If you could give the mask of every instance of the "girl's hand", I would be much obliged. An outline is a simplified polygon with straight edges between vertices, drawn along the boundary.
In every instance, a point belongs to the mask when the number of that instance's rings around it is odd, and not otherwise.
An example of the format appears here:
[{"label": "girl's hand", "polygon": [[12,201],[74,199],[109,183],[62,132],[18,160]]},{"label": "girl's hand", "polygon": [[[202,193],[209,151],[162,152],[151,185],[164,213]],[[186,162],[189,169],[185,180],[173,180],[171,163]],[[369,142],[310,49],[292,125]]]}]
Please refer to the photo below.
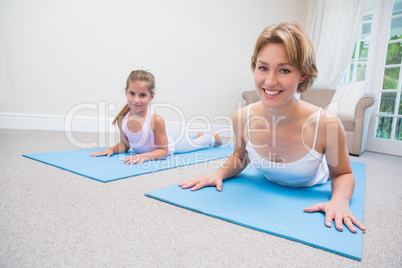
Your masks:
[{"label": "girl's hand", "polygon": [[332,221],[335,220],[335,228],[339,231],[343,231],[343,224],[345,224],[348,229],[353,233],[357,233],[355,226],[359,227],[362,231],[366,231],[366,229],[363,225],[353,214],[350,210],[348,205],[337,205],[334,201],[330,200],[330,201],[323,203],[319,203],[303,210],[309,213],[320,211],[325,213],[325,224],[327,227],[331,227]]},{"label": "girl's hand", "polygon": [[136,164],[140,164],[146,161],[151,160],[146,157],[142,157],[141,155],[137,154],[138,155],[134,155],[126,156],[124,160],[123,159],[123,163],[128,164],[132,164],[130,165]]},{"label": "girl's hand", "polygon": [[105,150],[100,152],[94,152],[88,155],[94,157],[103,156],[105,155],[109,157],[113,155],[114,153],[114,152],[113,148],[109,148]]},{"label": "girl's hand", "polygon": [[222,191],[222,178],[217,175],[214,173],[209,175],[194,177],[196,178],[191,178],[180,182],[179,185],[182,189],[186,189],[192,187],[190,191],[194,191],[202,188],[208,186],[216,186],[216,187],[218,191]]}]

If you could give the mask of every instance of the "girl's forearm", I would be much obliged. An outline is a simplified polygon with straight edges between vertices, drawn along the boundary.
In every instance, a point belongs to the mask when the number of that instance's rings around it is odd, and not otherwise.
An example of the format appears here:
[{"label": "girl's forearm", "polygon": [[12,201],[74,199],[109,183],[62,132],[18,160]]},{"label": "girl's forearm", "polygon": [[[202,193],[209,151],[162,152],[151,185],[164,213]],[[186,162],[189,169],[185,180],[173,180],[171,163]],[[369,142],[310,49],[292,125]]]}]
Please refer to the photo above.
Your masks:
[{"label": "girl's forearm", "polygon": [[117,144],[113,147],[112,147],[114,155],[115,154],[124,153],[128,151],[131,148],[122,142],[120,142]]},{"label": "girl's forearm", "polygon": [[156,160],[165,159],[168,155],[168,149],[156,149],[156,150],[149,152],[140,154],[139,156],[142,158],[145,158],[145,160]]}]

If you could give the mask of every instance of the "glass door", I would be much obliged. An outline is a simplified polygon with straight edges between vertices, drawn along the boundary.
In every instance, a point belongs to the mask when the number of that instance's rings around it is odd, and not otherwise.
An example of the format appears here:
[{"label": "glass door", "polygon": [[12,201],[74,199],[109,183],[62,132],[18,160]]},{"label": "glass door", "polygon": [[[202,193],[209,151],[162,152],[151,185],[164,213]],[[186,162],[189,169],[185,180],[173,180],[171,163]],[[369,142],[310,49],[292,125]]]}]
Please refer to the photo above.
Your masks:
[{"label": "glass door", "polygon": [[402,155],[402,97],[401,99],[402,88],[402,0],[382,1],[383,6],[381,7],[383,16],[379,16],[379,32],[377,56],[377,63],[378,68],[375,68],[375,73],[373,86],[375,87],[374,91],[377,92],[377,104],[371,115],[376,117],[371,119],[371,123],[376,123],[371,125],[368,139],[367,150],[398,155]]},{"label": "glass door", "polygon": [[377,118],[377,123],[376,138],[388,139],[391,140],[402,141],[402,135],[401,120],[402,116],[401,87],[401,71],[402,49],[402,1],[395,1],[394,3],[390,29],[387,42],[387,49],[385,63],[383,73],[383,77],[379,107]]}]

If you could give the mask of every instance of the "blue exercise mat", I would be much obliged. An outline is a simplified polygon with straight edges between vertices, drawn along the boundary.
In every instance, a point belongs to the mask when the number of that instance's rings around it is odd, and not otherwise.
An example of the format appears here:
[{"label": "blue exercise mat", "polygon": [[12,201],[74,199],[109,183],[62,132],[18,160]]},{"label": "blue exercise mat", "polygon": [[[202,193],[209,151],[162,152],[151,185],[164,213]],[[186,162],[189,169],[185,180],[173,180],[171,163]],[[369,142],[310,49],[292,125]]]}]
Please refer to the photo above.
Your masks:
[{"label": "blue exercise mat", "polygon": [[[363,233],[358,229],[358,234],[353,234],[345,226],[343,232],[337,231],[333,223],[331,228],[324,226],[324,213],[304,213],[303,209],[320,202],[327,202],[331,197],[331,189],[330,182],[318,186],[302,188],[294,188],[278,185],[267,180],[258,170],[248,167],[237,176],[224,182],[222,192],[217,191],[215,187],[207,187],[197,191],[183,190],[178,185],[174,185],[150,192],[145,195],[165,202],[241,225],[250,228],[296,241],[360,261],[362,254],[362,243]],[[365,185],[365,163],[352,162],[352,166],[356,183],[354,194],[351,200],[350,207],[357,219],[362,222],[363,216]]]},{"label": "blue exercise mat", "polygon": [[103,150],[106,148],[100,148],[84,149],[68,151],[62,151],[28,154],[24,154],[25,157],[45,163],[101,182],[107,182],[125,178],[154,172],[213,160],[227,157],[233,153],[233,144],[224,144],[219,147],[212,147],[195,151],[193,152],[176,154],[169,156],[165,159],[159,160],[148,161],[141,164],[127,165],[122,163],[124,157],[135,153],[129,152],[122,154],[116,154],[109,157],[104,156],[96,157],[89,156],[90,153]]}]

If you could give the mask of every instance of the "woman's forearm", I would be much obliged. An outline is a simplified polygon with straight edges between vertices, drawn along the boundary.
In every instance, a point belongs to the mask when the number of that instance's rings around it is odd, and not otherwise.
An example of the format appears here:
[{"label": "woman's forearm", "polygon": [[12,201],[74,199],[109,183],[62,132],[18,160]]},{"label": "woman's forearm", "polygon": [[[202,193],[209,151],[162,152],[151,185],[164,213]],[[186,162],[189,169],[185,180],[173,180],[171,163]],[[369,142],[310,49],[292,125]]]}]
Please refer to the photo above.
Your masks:
[{"label": "woman's forearm", "polygon": [[246,157],[242,159],[237,154],[233,153],[219,170],[216,171],[216,174],[224,180],[231,178],[237,175],[242,171],[244,170],[248,163],[248,158]]},{"label": "woman's forearm", "polygon": [[354,190],[355,184],[354,178],[352,173],[347,173],[338,176],[334,178],[331,178],[332,196],[331,200],[345,201],[349,206],[349,203],[353,194]]}]

